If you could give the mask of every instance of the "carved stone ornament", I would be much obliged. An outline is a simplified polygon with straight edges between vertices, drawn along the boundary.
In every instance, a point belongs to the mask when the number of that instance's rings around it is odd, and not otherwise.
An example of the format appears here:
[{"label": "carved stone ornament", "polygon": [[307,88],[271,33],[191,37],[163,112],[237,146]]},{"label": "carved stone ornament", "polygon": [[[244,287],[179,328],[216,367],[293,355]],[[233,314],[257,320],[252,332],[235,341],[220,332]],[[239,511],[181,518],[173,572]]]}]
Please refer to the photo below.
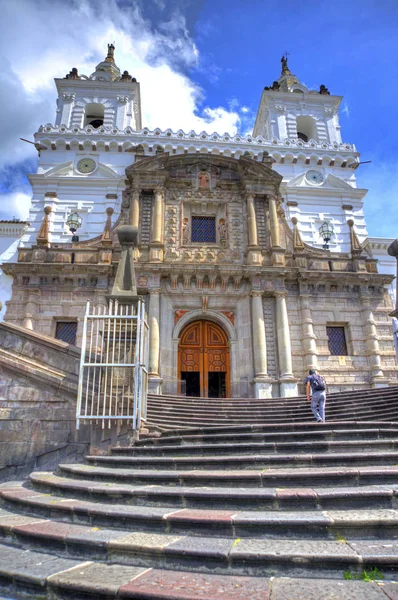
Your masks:
[{"label": "carved stone ornament", "polygon": [[111,222],[111,218],[114,212],[114,210],[111,206],[106,209],[107,218],[103,233],[102,232],[101,240],[102,244],[107,245],[111,245],[112,243],[112,234],[111,229],[112,225]]},{"label": "carved stone ornament", "polygon": [[119,242],[122,247],[122,251],[117,270],[111,296],[117,298],[122,298],[133,301],[137,296],[137,289],[134,265],[134,259],[133,250],[137,245],[138,231],[136,227],[126,225],[118,227],[117,231]]},{"label": "carved stone ornament", "polygon": [[298,228],[298,219],[295,217],[292,218],[293,228],[293,245],[294,251],[302,251],[306,248],[302,240],[300,232]]},{"label": "carved stone ornament", "polygon": [[354,229],[354,222],[351,218],[347,222],[347,223],[350,229],[350,237],[351,249],[351,253],[357,255],[361,253],[362,249],[362,247],[360,243],[356,233]]},{"label": "carved stone ornament", "polygon": [[221,311],[221,313],[225,315],[230,321],[233,325],[235,321],[234,316],[234,312],[232,311]]},{"label": "carved stone ornament", "polygon": [[52,210],[52,206],[46,206],[44,209],[45,217],[44,215],[43,221],[37,236],[36,240],[39,245],[49,245],[49,215]]},{"label": "carved stone ornament", "polygon": [[62,94],[64,101],[69,102],[74,101],[76,96],[74,92],[69,92],[71,93],[66,92]]},{"label": "carved stone ornament", "polygon": [[186,313],[190,312],[188,310],[184,310],[178,309],[180,310],[175,310],[174,319],[174,326]]}]

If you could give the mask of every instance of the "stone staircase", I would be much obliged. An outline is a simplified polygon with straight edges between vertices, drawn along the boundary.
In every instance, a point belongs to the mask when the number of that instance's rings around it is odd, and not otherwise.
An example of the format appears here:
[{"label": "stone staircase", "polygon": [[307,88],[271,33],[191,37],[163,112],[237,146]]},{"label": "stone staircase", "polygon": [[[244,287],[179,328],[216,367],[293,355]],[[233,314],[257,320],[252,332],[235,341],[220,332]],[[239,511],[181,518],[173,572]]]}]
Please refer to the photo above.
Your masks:
[{"label": "stone staircase", "polygon": [[[26,482],[9,482],[0,486],[0,598],[13,599],[49,600],[117,598],[175,600],[398,600],[398,519],[398,394],[396,389],[329,396],[327,424],[317,424],[309,415],[309,404],[301,399],[247,400],[217,400],[150,397],[149,406],[150,421],[157,429],[131,447],[114,447],[108,455],[88,456],[83,464],[60,464],[56,473],[34,472]],[[179,427],[172,429],[175,418]]]},{"label": "stone staircase", "polygon": [[[177,396],[163,396],[150,395],[148,399],[148,420],[150,424],[158,425],[163,429],[202,427],[241,424],[271,424],[313,422],[313,417],[306,398],[302,397],[293,398],[245,399],[238,398],[220,399],[196,398]],[[327,394],[327,420],[339,421],[346,420],[365,421],[369,420],[390,421],[398,420],[398,386],[376,390],[365,390],[331,394]]]}]

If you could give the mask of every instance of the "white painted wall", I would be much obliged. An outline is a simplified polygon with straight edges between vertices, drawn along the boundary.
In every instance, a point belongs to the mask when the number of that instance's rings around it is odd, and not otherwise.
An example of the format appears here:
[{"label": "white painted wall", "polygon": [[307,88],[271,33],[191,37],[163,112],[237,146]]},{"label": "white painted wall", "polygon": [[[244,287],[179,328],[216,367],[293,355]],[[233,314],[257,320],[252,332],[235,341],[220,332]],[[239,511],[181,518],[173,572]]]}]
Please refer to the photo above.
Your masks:
[{"label": "white painted wall", "polygon": [[[5,262],[14,262],[17,258],[17,249],[21,242],[21,238],[27,227],[27,222],[7,221],[0,221],[0,265]],[[6,301],[11,298],[12,278],[4,273],[0,267],[0,301],[2,306],[0,312],[0,323],[3,319],[6,311]]]}]

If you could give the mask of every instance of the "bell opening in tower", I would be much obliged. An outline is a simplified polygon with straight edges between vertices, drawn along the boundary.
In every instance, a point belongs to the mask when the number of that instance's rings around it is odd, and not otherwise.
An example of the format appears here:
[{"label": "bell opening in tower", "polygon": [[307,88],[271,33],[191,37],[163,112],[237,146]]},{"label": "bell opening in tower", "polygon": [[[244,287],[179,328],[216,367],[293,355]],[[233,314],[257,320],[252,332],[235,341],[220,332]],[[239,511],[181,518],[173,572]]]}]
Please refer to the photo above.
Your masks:
[{"label": "bell opening in tower", "polygon": [[104,105],[97,103],[90,103],[86,105],[84,126],[89,125],[96,129],[103,125],[104,121]]}]

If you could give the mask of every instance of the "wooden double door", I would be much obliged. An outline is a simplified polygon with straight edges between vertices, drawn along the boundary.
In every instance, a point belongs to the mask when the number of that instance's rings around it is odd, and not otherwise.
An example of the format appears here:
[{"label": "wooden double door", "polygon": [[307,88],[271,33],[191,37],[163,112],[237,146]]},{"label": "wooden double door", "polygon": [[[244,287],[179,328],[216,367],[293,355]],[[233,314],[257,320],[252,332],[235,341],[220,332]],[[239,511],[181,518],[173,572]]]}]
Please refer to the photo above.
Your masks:
[{"label": "wooden double door", "polygon": [[180,379],[186,382],[186,395],[201,397],[230,397],[230,361],[228,339],[226,334],[220,326],[210,321],[201,320],[188,324],[181,332],[178,356],[179,372]]}]

